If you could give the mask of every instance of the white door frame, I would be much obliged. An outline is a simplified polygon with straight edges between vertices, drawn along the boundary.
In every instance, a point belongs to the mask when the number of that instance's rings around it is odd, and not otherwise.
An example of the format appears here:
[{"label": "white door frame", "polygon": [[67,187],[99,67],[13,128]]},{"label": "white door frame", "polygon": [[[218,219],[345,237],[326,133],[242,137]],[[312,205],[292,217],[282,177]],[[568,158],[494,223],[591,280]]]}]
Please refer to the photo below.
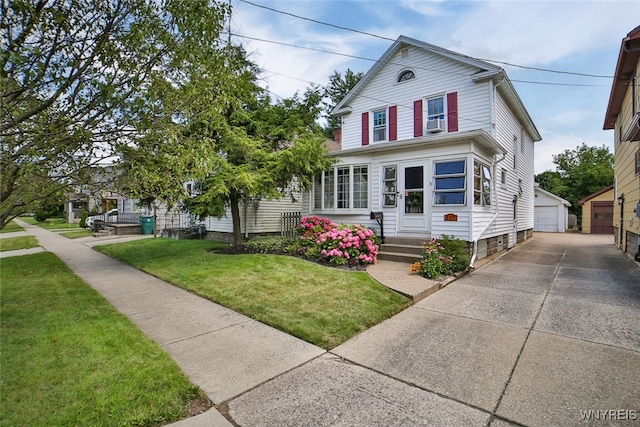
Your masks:
[{"label": "white door frame", "polygon": [[[428,174],[430,173],[430,162],[426,159],[398,163],[398,184],[399,188],[398,207],[398,226],[397,228],[399,236],[423,238],[430,236],[431,202]],[[406,184],[406,170],[409,168],[417,168],[422,167],[422,188],[418,187],[418,182]],[[420,192],[421,198],[422,207],[420,207]],[[412,188],[406,188],[408,184]]]}]

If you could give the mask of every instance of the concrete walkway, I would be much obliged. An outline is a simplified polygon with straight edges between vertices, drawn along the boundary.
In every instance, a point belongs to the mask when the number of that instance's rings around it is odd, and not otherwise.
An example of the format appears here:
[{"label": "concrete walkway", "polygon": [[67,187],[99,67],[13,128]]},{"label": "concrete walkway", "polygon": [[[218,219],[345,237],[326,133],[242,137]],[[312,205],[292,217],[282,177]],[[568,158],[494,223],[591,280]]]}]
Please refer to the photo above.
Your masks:
[{"label": "concrete walkway", "polygon": [[[246,426],[332,425],[385,426],[391,425],[498,426],[640,425],[640,268],[612,245],[611,237],[573,234],[536,234],[532,240],[437,291],[401,313],[328,352],[200,298],[87,248],[105,241],[92,238],[72,240],[39,228],[21,224],[48,250],[53,252],[166,350],[189,377],[207,393],[218,409],[173,424],[180,427],[219,426],[241,425]],[[403,264],[381,262],[369,273],[389,286],[413,292]]]},{"label": "concrete walkway", "polygon": [[228,402],[230,418],[242,426],[305,425],[371,425],[500,426],[640,425],[640,268],[613,246],[610,236],[536,233],[533,239],[424,299],[396,316],[366,331],[324,355]]},{"label": "concrete walkway", "polygon": [[[89,245],[119,242],[137,238],[91,238],[69,239],[36,226],[32,226],[19,220],[14,220],[28,232],[36,237],[42,247],[58,256],[79,276],[99,292],[120,311],[128,316],[141,330],[160,344],[170,355],[195,384],[199,386],[215,404],[220,404],[267,381],[295,368],[326,352],[320,348],[211,302],[90,249]],[[228,426],[232,425],[214,409],[205,414],[182,421],[177,426]]]}]

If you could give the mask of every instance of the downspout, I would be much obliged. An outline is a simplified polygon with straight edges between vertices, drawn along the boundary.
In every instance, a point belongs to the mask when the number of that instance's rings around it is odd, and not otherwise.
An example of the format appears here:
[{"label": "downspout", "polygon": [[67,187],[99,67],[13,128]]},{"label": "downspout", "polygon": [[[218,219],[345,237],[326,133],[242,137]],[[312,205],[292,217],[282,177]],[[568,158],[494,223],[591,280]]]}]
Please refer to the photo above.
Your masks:
[{"label": "downspout", "polygon": [[478,251],[478,241],[482,236],[495,221],[500,212],[498,204],[497,194],[496,187],[496,176],[497,164],[502,161],[505,157],[507,153],[503,153],[501,158],[499,160],[495,160],[495,155],[492,167],[493,171],[492,187],[492,191],[494,199],[492,209],[494,209],[493,206],[495,206],[495,211],[490,219],[477,236],[473,241],[473,252],[470,263],[470,268],[474,269],[474,264],[477,257]]}]

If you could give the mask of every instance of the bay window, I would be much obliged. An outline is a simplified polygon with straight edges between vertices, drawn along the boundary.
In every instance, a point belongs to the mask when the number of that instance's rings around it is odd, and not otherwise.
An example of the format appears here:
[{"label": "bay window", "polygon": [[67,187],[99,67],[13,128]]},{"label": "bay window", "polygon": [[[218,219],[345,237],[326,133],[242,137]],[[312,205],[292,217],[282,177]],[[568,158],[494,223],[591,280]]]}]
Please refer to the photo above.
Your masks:
[{"label": "bay window", "polygon": [[320,176],[314,178],[313,193],[313,209],[318,210],[338,210],[367,209],[369,188],[368,173],[369,167],[366,165],[357,165],[353,166],[337,166],[325,172]]},{"label": "bay window", "polygon": [[466,197],[466,173],[465,168],[466,164],[465,160],[458,160],[456,161],[435,162],[434,175],[434,204],[438,205],[442,204],[459,205],[464,205]]},{"label": "bay window", "polygon": [[474,161],[474,205],[486,206],[490,206],[491,202],[491,173],[489,167],[479,162]]}]

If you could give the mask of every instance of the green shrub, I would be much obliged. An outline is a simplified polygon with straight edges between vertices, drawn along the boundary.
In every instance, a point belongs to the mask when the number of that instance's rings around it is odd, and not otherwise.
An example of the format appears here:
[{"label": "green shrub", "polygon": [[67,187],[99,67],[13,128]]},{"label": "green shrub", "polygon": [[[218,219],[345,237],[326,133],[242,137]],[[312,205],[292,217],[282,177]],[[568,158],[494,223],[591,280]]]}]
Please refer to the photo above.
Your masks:
[{"label": "green shrub", "polygon": [[85,228],[86,224],[86,220],[88,217],[89,216],[87,211],[83,209],[79,225],[80,228]]},{"label": "green shrub", "polygon": [[411,265],[410,272],[414,273],[418,273],[424,277],[434,279],[442,275],[450,275],[464,270],[469,266],[470,258],[467,242],[462,240],[445,235],[439,239],[433,238],[424,246],[422,254],[422,260]]},{"label": "green shrub", "polygon": [[292,239],[288,239],[280,236],[259,236],[245,242],[243,245],[247,252],[256,253],[270,253],[289,252],[289,248],[292,242]]}]

